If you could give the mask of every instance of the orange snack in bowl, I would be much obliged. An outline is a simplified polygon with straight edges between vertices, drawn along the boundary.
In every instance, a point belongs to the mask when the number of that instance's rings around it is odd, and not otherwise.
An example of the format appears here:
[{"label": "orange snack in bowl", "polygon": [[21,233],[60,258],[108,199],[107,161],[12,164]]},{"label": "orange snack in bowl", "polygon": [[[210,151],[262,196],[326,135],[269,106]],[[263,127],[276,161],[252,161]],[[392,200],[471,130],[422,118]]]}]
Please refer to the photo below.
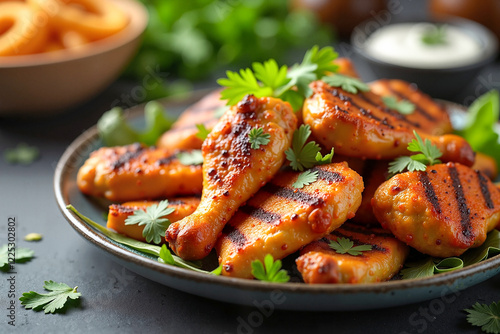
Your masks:
[{"label": "orange snack in bowl", "polygon": [[127,26],[129,19],[123,11],[111,1],[95,0],[28,0],[27,2],[35,8],[40,8],[52,18],[53,24],[57,29],[72,30],[79,32],[91,40],[95,40],[107,37],[118,32]]},{"label": "orange snack in bowl", "polygon": [[33,10],[27,4],[20,2],[6,1],[0,3],[0,56],[10,56],[21,55],[40,52],[43,49],[48,37],[49,30],[48,25],[49,19],[46,13],[38,10]]}]

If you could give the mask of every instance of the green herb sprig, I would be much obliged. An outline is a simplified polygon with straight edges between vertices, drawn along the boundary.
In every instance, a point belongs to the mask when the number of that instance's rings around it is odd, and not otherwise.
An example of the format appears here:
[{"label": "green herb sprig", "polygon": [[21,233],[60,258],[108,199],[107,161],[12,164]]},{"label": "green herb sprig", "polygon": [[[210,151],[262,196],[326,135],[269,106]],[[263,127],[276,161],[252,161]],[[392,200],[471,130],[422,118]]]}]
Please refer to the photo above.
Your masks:
[{"label": "green herb sprig", "polygon": [[168,200],[164,200],[147,207],[146,210],[137,210],[131,215],[126,218],[125,225],[133,225],[144,226],[142,234],[148,243],[152,242],[158,244],[164,239],[166,229],[170,226],[170,220],[164,217],[175,211],[173,207],[168,207],[169,203]]},{"label": "green herb sprig", "polygon": [[50,292],[42,294],[32,291],[24,293],[19,299],[26,309],[31,309],[38,311],[43,309],[45,313],[55,313],[57,310],[62,309],[66,306],[68,299],[76,300],[80,298],[81,293],[77,292],[77,287],[72,288],[66,284],[62,283],[57,283],[51,280],[44,282],[44,289]]},{"label": "green herb sprig", "polygon": [[413,103],[408,100],[403,99],[399,101],[394,97],[392,96],[385,96],[383,97],[382,97],[384,104],[389,108],[398,111],[400,114],[405,115],[409,115],[413,113],[415,111],[416,107]]},{"label": "green herb sprig", "polygon": [[5,244],[0,247],[0,271],[8,271],[10,267],[9,260],[9,254],[13,251],[15,252],[14,258],[16,263],[22,263],[30,261],[34,256],[34,251],[28,248],[15,248],[14,250],[10,249],[9,248],[8,244]]},{"label": "green herb sprig", "polygon": [[500,334],[500,302],[498,303],[493,302],[489,305],[476,302],[471,309],[465,309],[464,311],[468,313],[467,317],[467,321],[474,326],[480,327],[483,332],[487,333]]},{"label": "green herb sprig", "polygon": [[264,265],[260,260],[256,260],[251,263],[252,269],[251,274],[257,279],[262,281],[283,283],[287,282],[291,279],[285,269],[281,269],[282,265],[281,261],[279,260],[274,261],[272,254],[267,254],[264,259]]},{"label": "green herb sprig", "polygon": [[320,153],[321,149],[319,145],[314,141],[307,142],[307,140],[311,134],[310,125],[301,125],[299,129],[294,132],[292,140],[292,147],[285,151],[286,157],[288,159],[293,170],[303,171],[316,165],[326,164],[331,163],[334,152],[333,147],[330,153],[324,156]]},{"label": "green herb sprig", "polygon": [[331,75],[323,77],[321,80],[334,87],[339,87],[349,93],[356,94],[360,91],[365,92],[370,90],[369,86],[360,80],[356,78],[336,73],[336,74]]},{"label": "green herb sprig", "polygon": [[249,140],[252,149],[259,149],[261,145],[267,145],[270,141],[271,135],[268,133],[264,133],[263,129],[261,128],[252,128],[248,134]]},{"label": "green herb sprig", "polygon": [[329,247],[335,251],[340,254],[346,254],[346,253],[350,255],[355,256],[361,255],[363,251],[368,251],[372,250],[372,245],[362,245],[354,246],[354,242],[348,238],[344,237],[340,237],[335,241],[331,240],[329,243]]}]

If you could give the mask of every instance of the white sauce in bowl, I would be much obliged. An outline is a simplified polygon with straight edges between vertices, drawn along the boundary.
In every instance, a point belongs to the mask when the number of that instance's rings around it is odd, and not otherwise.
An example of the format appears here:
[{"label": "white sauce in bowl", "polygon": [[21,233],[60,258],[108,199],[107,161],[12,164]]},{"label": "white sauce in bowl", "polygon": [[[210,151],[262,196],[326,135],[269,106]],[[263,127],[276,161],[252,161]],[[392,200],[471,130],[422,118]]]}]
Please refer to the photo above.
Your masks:
[{"label": "white sauce in bowl", "polygon": [[442,44],[429,45],[422,42],[422,37],[428,29],[434,29],[435,25],[428,23],[400,23],[386,26],[381,28],[376,31],[366,40],[365,45],[367,54],[382,61],[398,65],[422,69],[451,68],[471,64],[481,59],[483,50],[479,42],[465,32],[458,28],[451,25],[447,25],[445,39],[446,43]]}]

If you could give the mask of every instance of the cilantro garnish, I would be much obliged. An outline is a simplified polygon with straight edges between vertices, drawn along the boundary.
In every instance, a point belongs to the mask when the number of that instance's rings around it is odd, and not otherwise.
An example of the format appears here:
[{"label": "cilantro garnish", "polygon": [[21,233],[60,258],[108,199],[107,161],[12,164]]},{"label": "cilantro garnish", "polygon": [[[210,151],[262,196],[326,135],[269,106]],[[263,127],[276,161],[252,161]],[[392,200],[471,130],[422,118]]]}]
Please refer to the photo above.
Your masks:
[{"label": "cilantro garnish", "polygon": [[339,87],[349,93],[356,94],[360,91],[366,92],[370,90],[369,86],[360,80],[356,78],[344,75],[338,74],[332,74],[334,75],[324,76],[321,80],[333,87]]},{"label": "cilantro garnish", "polygon": [[264,265],[260,260],[256,260],[251,263],[252,269],[251,274],[257,279],[262,281],[275,282],[279,282],[283,283],[287,282],[291,279],[285,269],[281,269],[282,264],[280,260],[273,261],[275,260],[271,254],[267,254],[264,259]]},{"label": "cilantro garnish", "polygon": [[467,321],[474,326],[480,327],[483,332],[496,334],[500,333],[500,303],[493,303],[489,305],[476,302],[471,309],[465,309],[464,311],[468,313],[467,317]]},{"label": "cilantro garnish", "polygon": [[306,170],[306,171],[300,174],[299,175],[297,179],[292,185],[292,187],[299,189],[303,188],[304,186],[309,185],[314,182],[317,181],[319,172],[317,171]]},{"label": "cilantro garnish", "polygon": [[19,299],[26,309],[32,309],[36,311],[43,309],[45,313],[55,313],[56,310],[64,308],[68,298],[75,300],[79,298],[82,294],[77,292],[77,287],[72,288],[63,283],[57,283],[51,280],[44,282],[44,289],[51,292],[44,294],[42,294],[32,291],[24,293]]},{"label": "cilantro garnish", "polygon": [[28,233],[24,238],[25,241],[38,241],[42,240],[43,237],[42,234],[36,233]]},{"label": "cilantro garnish", "polygon": [[405,115],[409,115],[413,113],[415,111],[416,107],[413,103],[409,101],[404,99],[399,101],[394,97],[392,96],[385,96],[383,97],[382,97],[384,104],[389,108],[397,111],[401,114]]},{"label": "cilantro garnish", "polygon": [[262,128],[252,128],[249,133],[248,135],[252,150],[253,149],[259,149],[261,144],[262,145],[266,145],[269,143],[271,135],[268,133],[264,133]]},{"label": "cilantro garnish", "polygon": [[202,124],[196,124],[196,129],[197,127],[198,131],[196,134],[196,137],[202,140],[204,140],[206,139],[208,135],[211,131],[207,129],[205,125],[201,123]]},{"label": "cilantro garnish", "polygon": [[238,72],[226,71],[227,78],[222,78],[217,81],[220,85],[226,87],[221,93],[221,99],[228,99],[228,105],[234,105],[242,99],[246,94],[252,94],[258,97],[267,97],[267,96],[279,98],[290,103],[294,110],[299,110],[302,106],[304,99],[308,97],[312,92],[308,86],[312,81],[320,79],[321,77],[337,70],[338,66],[332,63],[339,56],[332,47],[326,47],[321,49],[317,45],[307,51],[301,63],[293,66],[289,69],[284,65],[280,67],[273,58],[263,63],[252,63],[253,72],[250,68],[242,69]]},{"label": "cilantro garnish", "polygon": [[15,248],[15,250],[9,248],[7,244],[0,246],[0,271],[8,271],[10,267],[9,262],[9,253],[15,252],[15,263],[21,263],[29,261],[34,257],[34,251],[27,248]]},{"label": "cilantro garnish", "polygon": [[446,25],[432,25],[422,33],[421,39],[422,43],[427,44],[425,45],[431,46],[442,45],[447,43],[447,31]]},{"label": "cilantro garnish", "polygon": [[363,251],[368,251],[372,250],[372,245],[362,245],[354,246],[354,242],[348,238],[343,237],[339,237],[336,241],[330,241],[329,244],[330,248],[336,251],[337,253],[342,254],[348,253],[349,255],[356,256],[361,255]]},{"label": "cilantro garnish", "polygon": [[170,224],[170,220],[164,217],[172,213],[176,209],[168,207],[169,203],[168,200],[163,200],[146,208],[146,210],[137,210],[125,220],[125,225],[132,225],[137,224],[140,226],[144,225],[143,234],[147,242],[151,242],[158,244],[162,241],[166,230]]},{"label": "cilantro garnish", "polygon": [[310,126],[308,125],[301,125],[299,129],[294,132],[292,140],[292,147],[286,150],[285,152],[287,159],[291,162],[290,164],[293,170],[297,171],[297,170],[301,171],[313,167],[314,165],[330,163],[333,156],[333,150],[328,154],[323,157],[320,152],[321,148],[317,143],[313,141],[306,143],[311,133]]},{"label": "cilantro garnish", "polygon": [[28,165],[34,162],[39,156],[39,152],[38,148],[34,146],[30,146],[24,143],[20,143],[14,148],[6,149],[4,153],[4,157],[6,161],[12,164],[16,164],[16,163],[24,165]]},{"label": "cilantro garnish", "polygon": [[395,160],[389,163],[389,174],[395,174],[400,173],[406,169],[411,172],[414,171],[425,171],[427,166],[442,163],[438,158],[442,156],[442,154],[438,148],[430,142],[430,140],[426,138],[424,142],[417,132],[413,131],[416,138],[411,141],[408,146],[407,149],[412,152],[422,152],[411,156],[404,156],[396,158]]},{"label": "cilantro garnish", "polygon": [[203,156],[201,150],[193,150],[189,152],[181,152],[177,154],[177,157],[180,163],[187,166],[192,165],[199,165],[203,163]]}]

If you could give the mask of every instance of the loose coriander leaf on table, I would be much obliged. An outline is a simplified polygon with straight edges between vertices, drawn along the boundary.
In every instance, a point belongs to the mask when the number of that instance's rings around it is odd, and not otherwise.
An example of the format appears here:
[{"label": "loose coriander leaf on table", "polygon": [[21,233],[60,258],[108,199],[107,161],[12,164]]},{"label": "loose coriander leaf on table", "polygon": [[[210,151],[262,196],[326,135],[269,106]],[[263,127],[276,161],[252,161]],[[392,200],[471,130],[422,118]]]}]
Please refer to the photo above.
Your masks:
[{"label": "loose coriander leaf on table", "polygon": [[464,311],[468,313],[467,317],[467,321],[474,326],[481,327],[481,330],[487,333],[492,333],[496,334],[500,333],[500,303],[493,303],[489,305],[476,302],[471,309],[465,309]]},{"label": "loose coriander leaf on table", "polygon": [[193,150],[189,152],[181,152],[177,154],[177,158],[178,158],[180,163],[187,166],[192,165],[199,165],[203,163],[203,156],[201,150]]},{"label": "loose coriander leaf on table", "polygon": [[163,200],[146,208],[146,210],[137,210],[125,220],[125,225],[132,225],[137,224],[140,226],[144,225],[143,234],[147,242],[151,242],[158,244],[162,241],[166,230],[170,224],[170,220],[164,217],[176,210],[168,207],[169,203],[168,200]]},{"label": "loose coriander leaf on table", "polygon": [[292,142],[292,147],[286,150],[285,152],[287,159],[291,162],[291,166],[293,170],[297,170],[302,171],[305,169],[313,167],[317,162],[316,157],[321,149],[315,142],[308,142],[306,145],[306,142],[311,133],[310,126],[308,125],[301,125],[299,129],[294,132]]},{"label": "loose coriander leaf on table", "polygon": [[196,124],[196,129],[197,127],[198,131],[196,134],[196,137],[202,140],[204,140],[206,139],[208,135],[211,131],[207,129],[205,125],[201,123],[202,124]]},{"label": "loose coriander leaf on table", "polygon": [[349,93],[356,94],[360,91],[369,91],[369,86],[360,80],[356,78],[344,75],[338,74],[332,74],[334,75],[324,76],[321,80],[334,87],[339,87]]},{"label": "loose coriander leaf on table", "polygon": [[24,143],[20,143],[14,148],[10,148],[5,150],[4,154],[4,158],[8,163],[15,164],[29,165],[35,161],[40,155],[38,148],[34,146],[30,146]]},{"label": "loose coriander leaf on table", "polygon": [[399,113],[404,115],[408,115],[412,114],[415,110],[415,105],[411,102],[407,100],[403,99],[399,101],[394,97],[392,96],[385,96],[383,97],[382,97],[384,104],[389,108],[398,111]]},{"label": "loose coriander leaf on table", "polygon": [[26,248],[14,248],[16,249],[9,248],[7,244],[0,246],[0,271],[8,271],[10,267],[9,259],[12,259],[12,256],[8,256],[13,252],[15,253],[14,258],[16,263],[23,263],[31,260],[34,255],[34,251],[30,249]]},{"label": "loose coriander leaf on table", "polygon": [[261,144],[262,145],[266,145],[269,143],[271,135],[268,133],[264,133],[262,128],[252,128],[249,133],[248,135],[252,150],[253,149],[259,149]]},{"label": "loose coriander leaf on table", "polygon": [[362,245],[354,246],[354,242],[348,238],[342,237],[341,238],[337,238],[337,240],[335,241],[330,241],[329,244],[330,248],[334,250],[339,254],[343,254],[347,253],[353,256],[357,256],[362,254],[363,251],[368,251],[372,250],[372,245]]},{"label": "loose coriander leaf on table", "polygon": [[304,186],[309,185],[314,182],[317,181],[319,172],[317,171],[305,170],[307,171],[300,173],[296,181],[292,184],[292,187],[299,189],[303,188]]},{"label": "loose coriander leaf on table", "polygon": [[275,260],[271,254],[267,254],[264,259],[264,265],[260,260],[256,260],[251,263],[252,269],[251,274],[257,279],[262,281],[275,282],[279,282],[283,283],[287,282],[291,279],[285,269],[281,269],[282,264],[280,260],[273,261]]},{"label": "loose coriander leaf on table", "polygon": [[44,282],[44,287],[49,293],[42,294],[32,291],[24,293],[19,299],[26,309],[40,310],[43,309],[45,313],[55,313],[56,310],[64,308],[68,299],[77,300],[81,295],[81,293],[77,292],[77,287],[72,288],[63,283],[57,283],[51,280]]}]

